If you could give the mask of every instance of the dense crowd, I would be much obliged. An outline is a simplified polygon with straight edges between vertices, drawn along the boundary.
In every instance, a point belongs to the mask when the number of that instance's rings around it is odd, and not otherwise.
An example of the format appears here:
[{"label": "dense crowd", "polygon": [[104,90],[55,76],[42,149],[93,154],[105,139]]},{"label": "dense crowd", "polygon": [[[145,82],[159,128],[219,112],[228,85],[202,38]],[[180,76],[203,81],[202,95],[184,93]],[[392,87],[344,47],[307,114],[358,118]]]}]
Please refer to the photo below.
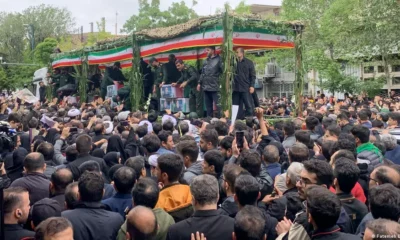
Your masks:
[{"label": "dense crowd", "polygon": [[258,99],[251,104],[244,103],[247,117],[231,122],[228,111],[223,118],[200,118],[193,112],[186,116],[181,113],[161,112],[130,112],[111,105],[111,101],[98,98],[89,104],[70,103],[64,98],[31,105],[16,99],[1,97],[0,114],[1,179],[0,186],[3,190],[3,223],[1,232],[6,240],[36,239],[71,240],[110,239],[141,239],[174,240],[178,239],[209,240],[235,239],[239,240],[310,239],[398,239],[400,235],[400,155],[397,134],[400,129],[400,107],[397,97],[380,98],[352,97],[347,94],[342,100],[320,94],[314,98],[304,96],[302,117],[294,117],[291,100],[284,98]]}]

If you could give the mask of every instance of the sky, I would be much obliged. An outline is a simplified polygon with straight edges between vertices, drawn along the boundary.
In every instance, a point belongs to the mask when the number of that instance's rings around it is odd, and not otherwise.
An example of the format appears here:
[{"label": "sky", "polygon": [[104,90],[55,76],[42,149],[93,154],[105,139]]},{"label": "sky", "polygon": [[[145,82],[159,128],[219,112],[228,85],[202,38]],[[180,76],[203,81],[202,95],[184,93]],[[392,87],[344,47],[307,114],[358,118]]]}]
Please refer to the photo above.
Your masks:
[{"label": "sky", "polygon": [[[114,34],[115,32],[116,12],[118,12],[118,29],[121,29],[123,25],[133,14],[137,14],[138,10],[138,0],[120,0],[116,1],[104,0],[19,0],[13,3],[11,0],[0,0],[1,11],[10,12],[19,12],[31,6],[43,4],[47,4],[62,8],[65,7],[71,11],[76,23],[76,28],[83,26],[84,32],[90,32],[90,22],[95,22],[95,32],[97,29],[96,24],[102,17],[106,17],[106,30]],[[194,8],[199,15],[208,15],[211,13],[215,13],[216,8],[223,8],[225,1],[229,2],[231,6],[236,6],[241,0],[197,0],[198,4]],[[281,5],[281,0],[247,0],[246,3],[251,4]],[[178,2],[181,0],[160,0],[161,4],[160,5],[162,10],[168,9],[172,2]],[[188,6],[191,6],[193,0],[184,0]]]}]

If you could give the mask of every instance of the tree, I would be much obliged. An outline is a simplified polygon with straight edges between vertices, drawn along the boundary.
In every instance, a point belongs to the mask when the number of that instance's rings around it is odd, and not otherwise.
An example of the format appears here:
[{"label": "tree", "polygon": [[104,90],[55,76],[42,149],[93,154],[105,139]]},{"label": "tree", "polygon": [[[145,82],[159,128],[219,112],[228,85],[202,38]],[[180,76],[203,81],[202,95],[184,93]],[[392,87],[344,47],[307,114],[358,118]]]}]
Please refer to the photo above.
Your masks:
[{"label": "tree", "polygon": [[67,8],[60,8],[54,7],[50,5],[41,4],[41,5],[29,7],[22,12],[24,24],[32,24],[34,28],[35,42],[39,43],[40,42],[44,41],[45,38],[49,37],[53,37],[57,39],[68,34],[75,24],[72,14]]},{"label": "tree", "polygon": [[393,64],[393,61],[397,61],[397,56],[393,55],[400,45],[398,38],[400,31],[399,27],[400,21],[398,17],[400,13],[399,1],[394,0],[370,1],[366,0],[336,0],[326,12],[324,16],[321,20],[321,28],[324,34],[332,40],[333,46],[337,51],[336,55],[345,58],[353,58],[355,54],[362,60],[364,59],[381,61],[384,68],[386,80],[387,84],[391,82],[391,78],[389,70],[389,65]]},{"label": "tree", "polygon": [[23,53],[26,48],[26,43],[25,39],[26,33],[23,24],[23,18],[22,14],[16,13],[10,13],[0,12],[0,51],[7,57],[8,61],[15,62],[21,62],[23,59]]},{"label": "tree", "polygon": [[[390,8],[395,8],[394,0],[386,0],[377,2],[365,0],[329,0],[325,1],[315,0],[283,0],[283,10],[282,19],[289,21],[300,20],[305,26],[303,34],[303,60],[305,71],[315,70],[319,73],[321,82],[318,84],[322,88],[333,92],[349,92],[360,93],[361,89],[371,92],[369,89],[376,88],[380,89],[383,85],[381,80],[362,82],[344,73],[343,68],[342,59],[349,64],[359,65],[364,59],[358,56],[372,56],[372,50],[378,46],[383,45],[378,43],[382,37],[377,36],[388,32],[383,31],[373,34],[376,25],[380,25],[389,21],[396,16],[393,12],[386,15],[386,11],[390,12]],[[276,59],[285,60],[282,56],[286,56],[290,50],[281,50],[271,52]],[[392,46],[398,41],[386,36],[385,46]],[[398,33],[398,29],[395,30],[395,25],[391,25],[390,29]],[[385,2],[386,6],[378,6]],[[388,7],[388,2],[392,3],[391,7]],[[390,47],[384,47],[381,49],[390,49]]]},{"label": "tree", "polygon": [[40,63],[44,65],[48,64],[50,61],[50,55],[55,52],[54,51],[58,44],[57,40],[53,38],[46,38],[45,40],[36,46],[34,53],[35,59]]},{"label": "tree", "polygon": [[25,84],[31,83],[34,72],[37,68],[36,66],[3,66],[5,67],[0,67],[0,89],[14,90],[17,88],[23,87],[24,83]]},{"label": "tree", "polygon": [[0,52],[4,53],[10,62],[23,62],[24,60],[25,51],[30,51],[29,43],[33,34],[28,34],[29,25],[31,25],[33,29],[34,41],[36,45],[45,40],[46,38],[51,37],[59,39],[67,34],[74,24],[74,21],[72,17],[71,12],[64,8],[58,8],[42,4],[38,6],[28,8],[21,13],[10,13],[0,12]]},{"label": "tree", "polygon": [[[198,16],[195,11],[187,6],[184,1],[178,3],[174,3],[165,11],[160,11],[160,0],[151,0],[149,3],[149,0],[139,0],[139,14],[131,16],[131,18],[127,20],[123,27],[122,32],[129,33],[135,31],[139,31],[145,29],[171,26],[180,23],[186,22],[191,19],[199,17]],[[192,7],[198,3],[195,1],[192,2]]]}]

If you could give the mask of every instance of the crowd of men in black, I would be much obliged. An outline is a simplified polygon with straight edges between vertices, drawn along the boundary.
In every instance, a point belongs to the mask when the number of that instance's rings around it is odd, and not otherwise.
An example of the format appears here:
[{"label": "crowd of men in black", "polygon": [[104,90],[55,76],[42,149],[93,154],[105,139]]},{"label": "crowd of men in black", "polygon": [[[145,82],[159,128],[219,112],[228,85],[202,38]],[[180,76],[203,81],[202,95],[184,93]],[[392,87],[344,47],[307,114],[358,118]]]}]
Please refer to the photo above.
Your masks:
[{"label": "crowd of men in black", "polygon": [[108,102],[100,98],[89,104],[54,101],[31,106],[2,98],[0,102],[0,119],[5,120],[0,129],[1,163],[1,185],[5,187],[2,201],[4,217],[1,232],[7,240],[36,239],[84,240],[93,239],[169,239],[223,240],[228,239],[248,240],[299,239],[399,239],[400,195],[400,147],[397,143],[396,132],[400,123],[399,105],[395,100],[375,98],[372,102],[368,98],[336,100],[321,95],[313,99],[305,98],[303,118],[288,118],[272,124],[264,119],[264,115],[290,116],[287,99],[268,100],[266,109],[256,108],[252,117],[230,123],[229,116],[221,118],[198,118],[194,112],[187,117],[181,114],[171,114],[169,110],[159,120],[159,114],[154,111],[144,112],[115,111]]}]

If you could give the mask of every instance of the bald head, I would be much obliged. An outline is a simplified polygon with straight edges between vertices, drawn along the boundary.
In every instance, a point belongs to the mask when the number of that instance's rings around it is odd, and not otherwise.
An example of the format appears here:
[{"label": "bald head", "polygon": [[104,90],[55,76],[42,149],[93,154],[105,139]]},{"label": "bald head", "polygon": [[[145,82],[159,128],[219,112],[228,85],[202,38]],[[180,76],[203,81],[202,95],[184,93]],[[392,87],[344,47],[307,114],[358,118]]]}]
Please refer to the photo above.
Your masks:
[{"label": "bald head", "polygon": [[273,145],[267,145],[264,149],[263,155],[264,159],[267,163],[273,163],[278,162],[280,158],[279,153],[279,151],[277,147]]},{"label": "bald head", "polygon": [[370,176],[371,179],[369,183],[369,187],[370,189],[378,185],[383,185],[381,184],[389,183],[395,186],[395,187],[399,187],[400,185],[400,173],[395,169],[389,166],[381,166],[376,168],[372,171],[372,172]]},{"label": "bald head", "polygon": [[56,170],[51,176],[51,187],[53,192],[54,190],[53,194],[60,192],[64,192],[66,188],[69,184],[73,182],[73,175],[71,171],[69,169],[65,168],[63,168]]},{"label": "bald head", "polygon": [[155,216],[152,210],[148,208],[141,206],[135,206],[129,213],[126,218],[127,222],[127,239],[133,240],[134,239],[139,239],[146,240],[151,238],[156,235],[158,227],[157,221]]},{"label": "bald head", "polygon": [[24,160],[24,167],[27,173],[38,172],[43,173],[45,170],[45,161],[44,157],[41,153],[35,152],[34,152],[27,155]]}]

